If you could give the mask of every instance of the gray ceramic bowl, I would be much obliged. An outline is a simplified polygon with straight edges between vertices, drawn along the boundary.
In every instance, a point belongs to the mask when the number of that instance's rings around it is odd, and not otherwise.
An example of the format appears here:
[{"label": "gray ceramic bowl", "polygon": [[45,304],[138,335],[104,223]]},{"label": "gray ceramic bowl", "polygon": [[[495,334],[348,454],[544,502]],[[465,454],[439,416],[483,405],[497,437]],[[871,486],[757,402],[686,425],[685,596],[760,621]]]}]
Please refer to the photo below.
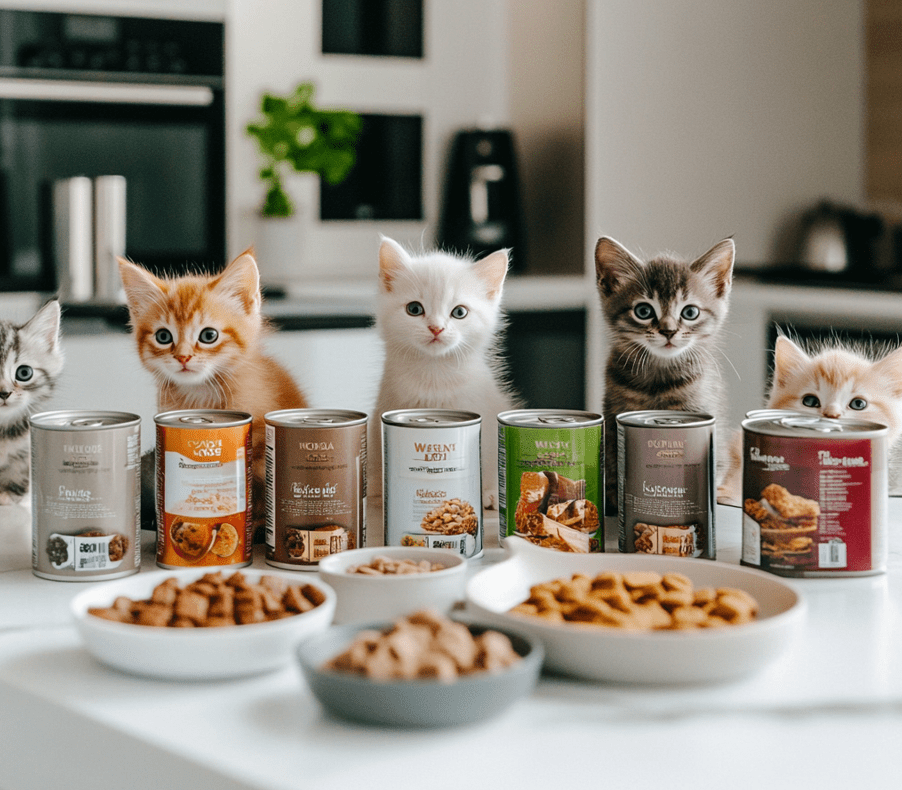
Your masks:
[{"label": "gray ceramic bowl", "polygon": [[[530,694],[536,685],[544,656],[543,648],[538,641],[503,628],[491,627],[506,634],[522,659],[504,670],[470,675],[449,683],[427,680],[403,681],[373,681],[359,675],[323,670],[322,665],[345,649],[362,629],[384,630],[391,626],[390,622],[361,625],[335,626],[306,640],[297,647],[297,654],[302,672],[313,693],[326,710],[338,717],[364,723],[404,727],[436,727],[460,725],[482,720],[499,714],[518,700]],[[474,636],[489,630],[488,626],[467,624]]]}]

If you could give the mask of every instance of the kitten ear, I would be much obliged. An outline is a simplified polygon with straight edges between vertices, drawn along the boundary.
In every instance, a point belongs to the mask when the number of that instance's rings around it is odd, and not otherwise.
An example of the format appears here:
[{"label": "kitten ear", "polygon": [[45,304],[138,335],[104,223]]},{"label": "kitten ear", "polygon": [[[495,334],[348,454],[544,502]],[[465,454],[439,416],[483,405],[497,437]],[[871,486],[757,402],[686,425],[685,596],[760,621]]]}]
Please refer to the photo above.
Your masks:
[{"label": "kitten ear", "polygon": [[610,296],[618,290],[624,279],[633,279],[644,265],[624,247],[612,238],[604,236],[600,238],[596,244],[595,255],[597,282],[598,288],[604,296]]},{"label": "kitten ear", "polygon": [[379,268],[380,286],[384,293],[392,293],[392,287],[395,280],[401,273],[407,270],[409,257],[405,251],[397,242],[390,238],[382,236],[379,253]]},{"label": "kitten ear", "polygon": [[787,379],[794,373],[798,371],[811,362],[811,358],[797,345],[785,335],[779,335],[776,339],[775,346],[774,369],[774,380],[782,386],[787,385]]},{"label": "kitten ear", "polygon": [[247,314],[259,313],[262,301],[260,291],[259,272],[254,255],[254,248],[250,247],[228,265],[212,284],[212,288],[227,297],[236,301]]},{"label": "kitten ear", "polygon": [[159,300],[161,292],[165,293],[165,283],[143,268],[119,256],[117,260],[121,277],[130,311],[137,312],[144,312],[150,305]]},{"label": "kitten ear", "polygon": [[494,301],[500,299],[503,285],[509,265],[509,250],[503,249],[489,255],[473,264],[473,270],[487,286],[487,298]]},{"label": "kitten ear", "polygon": [[729,292],[732,280],[732,272],[735,256],[735,245],[732,238],[727,238],[715,245],[691,264],[690,269],[695,272],[699,272],[711,279],[715,287],[717,297],[722,298]]},{"label": "kitten ear", "polygon": [[54,299],[46,304],[27,322],[22,327],[22,331],[32,337],[51,350],[55,348],[59,341],[59,337],[61,310],[58,300]]},{"label": "kitten ear", "polygon": [[902,398],[902,348],[898,348],[873,364],[873,370],[881,376],[886,378],[892,384],[891,391],[894,398]]}]

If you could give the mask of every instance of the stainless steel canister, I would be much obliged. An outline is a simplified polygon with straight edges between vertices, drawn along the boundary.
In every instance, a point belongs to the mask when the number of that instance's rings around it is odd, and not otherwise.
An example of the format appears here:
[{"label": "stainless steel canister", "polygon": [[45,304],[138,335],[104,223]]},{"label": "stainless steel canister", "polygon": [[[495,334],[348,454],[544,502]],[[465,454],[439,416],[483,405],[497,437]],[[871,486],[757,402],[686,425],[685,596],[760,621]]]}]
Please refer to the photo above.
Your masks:
[{"label": "stainless steel canister", "polygon": [[752,418],[743,421],[743,526],[742,563],[783,576],[798,577],[855,576],[881,573],[886,570],[888,489],[887,428],[877,423],[851,419],[833,419],[795,413]]},{"label": "stainless steel canister", "polygon": [[681,411],[656,410],[623,413],[617,416],[619,551],[712,559],[716,557],[715,534],[715,420],[711,415]]},{"label": "stainless steel canister", "polygon": [[265,415],[266,445],[266,563],[272,566],[295,570],[316,570],[320,560],[334,553],[361,547],[365,542],[367,415],[361,412],[329,409],[294,409],[271,412]]},{"label": "stainless steel canister", "polygon": [[31,417],[32,505],[32,554],[34,574],[42,578],[66,581],[92,581],[117,578],[136,573],[140,568],[140,417],[132,413],[70,410],[40,413]]},{"label": "stainless steel canister", "polygon": [[382,417],[384,461],[383,468],[383,499],[386,545],[420,546],[451,549],[469,558],[480,557],[483,552],[482,495],[480,440],[481,416],[471,412],[440,409],[410,409],[385,412]]}]

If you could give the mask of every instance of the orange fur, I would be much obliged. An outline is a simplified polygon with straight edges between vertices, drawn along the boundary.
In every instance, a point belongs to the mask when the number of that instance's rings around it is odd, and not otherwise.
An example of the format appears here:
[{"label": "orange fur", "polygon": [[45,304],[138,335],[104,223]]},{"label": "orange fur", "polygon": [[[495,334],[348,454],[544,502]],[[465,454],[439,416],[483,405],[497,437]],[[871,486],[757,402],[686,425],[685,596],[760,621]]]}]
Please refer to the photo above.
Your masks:
[{"label": "orange fur", "polygon": [[[119,258],[119,265],[128,303],[131,322],[141,362],[157,378],[159,411],[190,409],[223,409],[243,411],[252,414],[253,459],[255,479],[263,481],[265,439],[264,414],[273,410],[307,407],[306,400],[288,372],[277,362],[264,354],[263,342],[269,329],[260,311],[259,273],[250,248],[231,263],[218,275],[187,275],[175,278],[159,278],[135,264]],[[218,336],[214,343],[202,343],[204,329],[214,329]],[[172,343],[160,343],[156,334],[162,329],[170,334]]]}]

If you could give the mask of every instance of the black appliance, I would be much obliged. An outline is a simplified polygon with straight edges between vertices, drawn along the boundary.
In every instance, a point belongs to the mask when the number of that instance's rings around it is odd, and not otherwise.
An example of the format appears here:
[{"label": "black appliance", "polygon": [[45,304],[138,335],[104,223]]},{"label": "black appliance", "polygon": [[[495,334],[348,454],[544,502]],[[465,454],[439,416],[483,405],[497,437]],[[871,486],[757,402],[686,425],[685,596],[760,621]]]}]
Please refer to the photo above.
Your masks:
[{"label": "black appliance", "polygon": [[123,176],[128,185],[126,255],[160,273],[221,267],[226,252],[224,71],[224,24],[213,21],[173,20],[2,9],[0,13],[0,190],[0,227],[9,235],[0,249],[0,290],[52,290],[56,288],[52,248],[53,226],[50,197],[53,183],[75,177]]},{"label": "black appliance", "polygon": [[523,229],[519,182],[513,134],[506,130],[467,130],[456,133],[449,160],[438,240],[443,248],[479,256],[503,248],[511,248],[511,272],[522,271],[525,265]]}]

